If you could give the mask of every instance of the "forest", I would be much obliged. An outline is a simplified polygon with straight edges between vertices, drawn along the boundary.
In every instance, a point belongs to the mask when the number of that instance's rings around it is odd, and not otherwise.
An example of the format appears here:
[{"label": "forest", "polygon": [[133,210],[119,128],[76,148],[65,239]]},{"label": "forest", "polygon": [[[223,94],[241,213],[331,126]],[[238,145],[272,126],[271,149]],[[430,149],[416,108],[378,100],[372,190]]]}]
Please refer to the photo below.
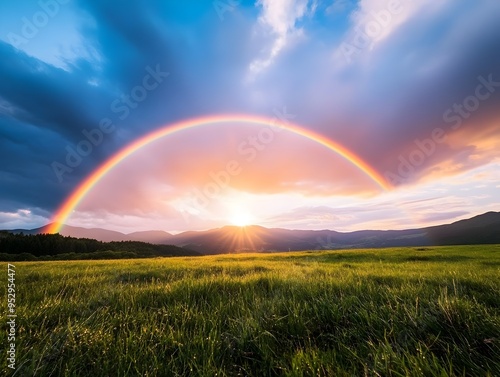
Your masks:
[{"label": "forest", "polygon": [[27,235],[22,233],[16,234],[5,231],[0,231],[0,260],[5,261],[53,260],[92,259],[116,259],[150,257],[185,256],[195,256],[200,254],[195,251],[171,245],[156,245],[148,243],[136,241],[104,242],[93,239],[69,237],[58,234],[45,234]]}]

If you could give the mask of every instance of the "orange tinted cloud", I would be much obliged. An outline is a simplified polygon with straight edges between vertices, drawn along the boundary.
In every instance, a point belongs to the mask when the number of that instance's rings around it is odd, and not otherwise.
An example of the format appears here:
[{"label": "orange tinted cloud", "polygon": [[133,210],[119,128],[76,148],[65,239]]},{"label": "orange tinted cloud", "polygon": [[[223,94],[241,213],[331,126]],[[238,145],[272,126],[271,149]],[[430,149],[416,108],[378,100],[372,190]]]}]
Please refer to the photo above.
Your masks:
[{"label": "orange tinted cloud", "polygon": [[139,208],[145,211],[169,207],[169,202],[193,190],[203,190],[207,187],[215,184],[222,190],[229,188],[257,194],[264,193],[276,193],[299,192],[305,195],[362,194],[374,193],[380,190],[373,181],[351,163],[324,147],[312,141],[286,131],[276,132],[269,143],[251,142],[260,127],[234,127],[227,125],[203,129],[191,130],[159,140],[133,154],[110,171],[91,191],[78,208],[82,210],[105,209],[112,211],[122,211],[126,208]]}]

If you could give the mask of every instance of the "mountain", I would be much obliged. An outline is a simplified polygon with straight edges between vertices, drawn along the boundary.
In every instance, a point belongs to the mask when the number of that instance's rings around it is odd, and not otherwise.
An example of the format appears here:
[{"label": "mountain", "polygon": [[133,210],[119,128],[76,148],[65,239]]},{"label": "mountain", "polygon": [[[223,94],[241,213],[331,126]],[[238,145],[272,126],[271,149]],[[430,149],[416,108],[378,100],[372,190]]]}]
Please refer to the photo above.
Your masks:
[{"label": "mountain", "polygon": [[500,212],[489,212],[467,220],[463,220],[450,224],[417,229],[399,230],[367,230],[344,233],[328,230],[303,230],[271,229],[258,226],[238,227],[230,226],[199,232],[186,232],[174,236],[167,241],[175,245],[192,249],[207,254],[249,251],[284,251],[359,248],[368,248],[468,244],[491,244],[500,243]]},{"label": "mountain", "polygon": [[500,243],[500,212],[489,212],[482,215],[476,216],[470,219],[458,221],[448,225],[444,225],[426,228],[428,236],[435,244],[446,245],[469,244],[487,244]]},{"label": "mountain", "polygon": [[[107,242],[131,240],[160,244],[169,244],[187,248],[206,254],[252,251],[270,251],[311,250],[357,248],[367,248],[469,244],[500,244],[500,212],[489,212],[469,219],[462,220],[449,224],[416,229],[400,230],[366,230],[343,233],[330,230],[294,230],[253,226],[241,227],[229,226],[203,231],[190,231],[174,235],[161,231],[150,231],[127,234],[98,228],[89,229],[67,226],[63,228],[62,234],[82,238],[92,238]],[[14,230],[9,232],[23,232],[27,234],[43,233],[43,228],[29,230]]]},{"label": "mountain", "polygon": [[77,238],[87,238],[96,239],[103,242],[122,241],[128,240],[125,234],[120,232],[114,231],[98,228],[89,228],[91,229],[76,227],[68,226],[64,226],[60,233],[61,235],[65,236],[69,236]]},{"label": "mountain", "polygon": [[156,230],[154,231],[142,231],[130,233],[125,235],[126,240],[146,242],[154,244],[166,244],[170,243],[169,240],[174,236],[168,232]]},{"label": "mountain", "polygon": [[[171,243],[166,241],[174,235],[164,231],[140,231],[127,234],[116,231],[108,230],[100,228],[88,228],[76,227],[65,225],[60,232],[61,235],[79,238],[86,238],[95,239],[103,242],[124,241],[137,241],[155,244],[168,244]],[[44,233],[46,228],[51,224],[46,225],[46,226],[30,230],[20,229],[9,230],[9,232],[16,234],[37,234]]]}]

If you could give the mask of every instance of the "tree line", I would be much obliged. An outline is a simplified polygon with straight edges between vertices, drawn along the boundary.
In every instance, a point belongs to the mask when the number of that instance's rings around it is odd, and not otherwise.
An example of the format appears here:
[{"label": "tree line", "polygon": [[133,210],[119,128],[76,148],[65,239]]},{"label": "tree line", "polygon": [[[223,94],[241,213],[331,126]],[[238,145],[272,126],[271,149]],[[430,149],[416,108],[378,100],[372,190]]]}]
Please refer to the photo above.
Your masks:
[{"label": "tree line", "polygon": [[163,256],[192,256],[201,254],[194,251],[171,245],[156,245],[148,243],[136,241],[103,242],[94,239],[82,238],[78,238],[56,234],[16,234],[5,231],[0,231],[0,260],[8,261],[21,260],[80,259],[106,259]]}]

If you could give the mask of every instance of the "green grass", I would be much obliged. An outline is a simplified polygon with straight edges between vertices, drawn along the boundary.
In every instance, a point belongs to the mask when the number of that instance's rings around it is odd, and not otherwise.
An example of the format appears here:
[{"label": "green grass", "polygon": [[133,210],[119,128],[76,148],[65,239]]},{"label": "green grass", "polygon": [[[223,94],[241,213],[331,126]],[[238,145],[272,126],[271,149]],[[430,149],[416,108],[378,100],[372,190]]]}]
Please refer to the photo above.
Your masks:
[{"label": "green grass", "polygon": [[[17,376],[349,376],[500,376],[500,245],[439,247],[422,249],[408,248],[267,254],[247,254],[200,257],[106,261],[16,262],[17,312],[18,316],[17,359]],[[1,292],[5,298],[8,273],[5,262]],[[6,325],[4,320],[0,344],[7,344]],[[7,370],[6,357],[2,357],[2,373]],[[1,302],[2,313],[6,312],[6,299]]]}]

